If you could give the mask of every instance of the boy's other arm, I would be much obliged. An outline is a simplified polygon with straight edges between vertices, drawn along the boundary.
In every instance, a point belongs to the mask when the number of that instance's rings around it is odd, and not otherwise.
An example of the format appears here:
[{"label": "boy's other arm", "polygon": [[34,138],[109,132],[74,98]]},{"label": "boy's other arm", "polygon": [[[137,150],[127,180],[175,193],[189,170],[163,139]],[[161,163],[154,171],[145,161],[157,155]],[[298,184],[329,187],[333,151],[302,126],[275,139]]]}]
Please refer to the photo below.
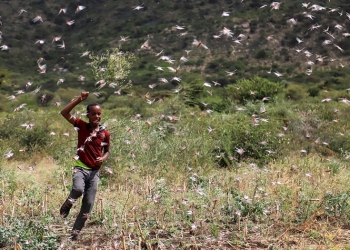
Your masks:
[{"label": "boy's other arm", "polygon": [[73,108],[81,102],[85,100],[88,97],[89,93],[90,92],[82,92],[80,97],[77,98],[71,102],[62,109],[61,114],[68,122],[74,125],[76,118],[72,115],[70,113]]},{"label": "boy's other arm", "polygon": [[95,164],[101,166],[103,162],[107,160],[110,155],[109,148],[109,144],[107,147],[106,145],[103,149],[103,155],[101,157],[97,157],[95,161]]},{"label": "boy's other arm", "polygon": [[101,166],[103,162],[107,160],[110,154],[108,150],[107,152],[104,152],[103,156],[99,157],[96,158],[95,163],[97,165]]},{"label": "boy's other arm", "polygon": [[95,161],[95,164],[101,166],[103,162],[107,160],[108,159],[110,155],[109,149],[110,141],[110,137],[108,133],[107,140],[107,145],[103,147],[103,155],[101,157],[97,157]]}]

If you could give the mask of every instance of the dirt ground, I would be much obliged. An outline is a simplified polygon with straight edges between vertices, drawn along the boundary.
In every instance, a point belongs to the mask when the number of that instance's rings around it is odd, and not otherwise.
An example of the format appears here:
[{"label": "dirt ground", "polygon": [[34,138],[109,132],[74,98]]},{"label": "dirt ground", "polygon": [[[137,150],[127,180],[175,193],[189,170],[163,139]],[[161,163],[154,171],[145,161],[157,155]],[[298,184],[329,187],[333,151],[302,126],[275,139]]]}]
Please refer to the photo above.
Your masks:
[{"label": "dirt ground", "polygon": [[202,249],[297,249],[301,250],[306,249],[324,250],[332,249],[337,250],[350,249],[350,227],[339,221],[329,221],[325,220],[319,221],[315,220],[296,228],[284,228],[277,224],[273,224],[263,230],[247,229],[242,224],[239,229],[236,224],[232,229],[220,230],[216,233],[205,230],[199,227],[195,229],[183,230],[181,235],[167,233],[160,229],[150,230],[147,234],[143,231],[142,237],[137,228],[127,231],[119,230],[119,233],[106,233],[104,229],[100,226],[92,225],[87,225],[77,241],[72,241],[68,240],[69,233],[65,234],[60,232],[61,249],[91,249],[96,250],[119,249],[158,249],[160,250],[177,249],[195,250]]}]

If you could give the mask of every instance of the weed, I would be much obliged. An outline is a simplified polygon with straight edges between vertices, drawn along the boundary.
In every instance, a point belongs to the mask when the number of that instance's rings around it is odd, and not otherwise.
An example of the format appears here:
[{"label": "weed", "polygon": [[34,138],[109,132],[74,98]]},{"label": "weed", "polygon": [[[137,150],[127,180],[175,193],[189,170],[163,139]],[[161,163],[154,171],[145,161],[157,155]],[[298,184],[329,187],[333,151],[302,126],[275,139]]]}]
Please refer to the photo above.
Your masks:
[{"label": "weed", "polygon": [[22,246],[22,249],[33,249],[37,248],[42,249],[58,249],[58,244],[56,236],[52,234],[50,230],[47,225],[48,221],[43,221],[29,220],[25,221],[19,220],[12,221],[8,221],[8,227],[0,227],[0,243],[1,247],[9,247],[15,245],[15,242],[21,246]]}]

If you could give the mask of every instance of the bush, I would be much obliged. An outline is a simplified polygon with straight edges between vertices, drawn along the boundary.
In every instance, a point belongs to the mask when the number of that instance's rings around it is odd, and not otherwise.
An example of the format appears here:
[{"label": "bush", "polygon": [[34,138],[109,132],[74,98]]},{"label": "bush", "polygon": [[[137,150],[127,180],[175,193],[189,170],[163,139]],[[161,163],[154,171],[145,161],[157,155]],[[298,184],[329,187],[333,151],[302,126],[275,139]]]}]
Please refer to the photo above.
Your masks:
[{"label": "bush", "polygon": [[308,89],[308,92],[311,97],[315,97],[319,95],[320,89],[316,87],[312,87]]},{"label": "bush", "polygon": [[233,100],[238,100],[238,102],[242,104],[247,101],[254,100],[262,100],[262,98],[267,97],[273,98],[273,97],[282,92],[283,86],[279,83],[275,83],[263,78],[255,77],[251,79],[246,79],[238,80],[236,85],[229,85],[225,87],[226,93],[227,98]]},{"label": "bush", "polygon": [[12,73],[9,70],[5,69],[0,69],[0,89],[8,89],[10,87],[11,77]]},{"label": "bush", "polygon": [[[39,152],[43,150],[47,150],[47,146],[51,139],[49,133],[50,135],[49,127],[50,123],[49,119],[41,117],[35,116],[35,113],[27,110],[24,110],[11,116],[7,116],[7,119],[4,120],[0,127],[0,136],[1,138],[11,142],[10,146],[12,150],[17,152],[21,149],[25,149],[28,154]],[[23,158],[24,154],[21,154]]]},{"label": "bush", "polygon": [[250,33],[253,33],[251,34],[255,33],[256,30],[258,26],[259,22],[256,20],[252,20],[249,24],[250,29]]},{"label": "bush", "polygon": [[[20,220],[12,221],[9,227],[0,227],[0,248],[7,247],[11,247],[15,246],[15,242],[20,245],[22,250],[41,249],[58,249],[59,245],[55,235],[53,235],[51,231],[47,225],[49,223],[43,223],[38,221],[32,220],[28,220],[24,221]],[[14,248],[19,249],[17,246]]]},{"label": "bush", "polygon": [[50,140],[49,134],[50,132],[47,127],[38,127],[38,125],[37,125],[32,129],[28,129],[25,133],[21,133],[20,144],[23,148],[24,147],[30,151],[35,151],[33,150],[37,149],[40,151],[41,147],[43,150],[48,144]]},{"label": "bush", "polygon": [[326,213],[332,216],[341,217],[345,215],[349,214],[350,210],[349,201],[348,203],[350,196],[348,191],[344,192],[336,193],[331,193],[331,192],[325,195],[324,200],[324,205]]},{"label": "bush", "polygon": [[299,85],[293,84],[292,84],[288,86],[286,92],[285,97],[291,100],[292,100],[296,101],[301,100],[307,97],[307,93],[303,87]]},{"label": "bush", "polygon": [[209,63],[208,64],[206,69],[206,73],[209,73],[214,72],[218,70],[219,64],[216,62],[211,62]]},{"label": "bush", "polygon": [[[265,123],[260,121],[258,124],[254,124],[249,116],[241,111],[238,115],[226,116],[224,121],[221,121],[220,125],[218,125],[217,130],[221,132],[216,134],[219,142],[218,148],[220,148],[223,155],[223,157],[220,161],[220,166],[227,166],[229,162],[233,159],[239,162],[242,161],[254,161],[260,163],[265,163],[276,157],[283,155],[282,144],[287,143],[287,138],[275,136],[280,133],[280,129],[281,123],[276,118],[274,122]],[[238,153],[236,149],[243,149],[244,153],[242,154]],[[258,107],[258,105],[250,104],[252,106]]]},{"label": "bush", "polygon": [[258,59],[266,59],[268,56],[267,52],[263,49],[261,50],[259,50],[256,55],[255,58]]}]

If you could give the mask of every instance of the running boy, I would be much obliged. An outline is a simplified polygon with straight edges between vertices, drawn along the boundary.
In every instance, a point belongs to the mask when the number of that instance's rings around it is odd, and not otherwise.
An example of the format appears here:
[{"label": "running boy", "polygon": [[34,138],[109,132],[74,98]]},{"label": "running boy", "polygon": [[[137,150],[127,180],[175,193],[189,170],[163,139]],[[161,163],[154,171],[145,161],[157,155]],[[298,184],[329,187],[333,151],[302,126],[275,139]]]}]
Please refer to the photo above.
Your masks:
[{"label": "running boy", "polygon": [[89,92],[82,92],[80,97],[68,104],[61,112],[62,116],[78,130],[78,140],[76,160],[73,175],[73,182],[72,189],[67,199],[60,208],[60,215],[65,219],[68,215],[70,210],[77,199],[83,195],[82,205],[79,213],[75,221],[70,239],[76,240],[88,217],[93,207],[97,191],[99,178],[99,170],[102,164],[109,156],[110,134],[100,123],[102,116],[101,106],[95,103],[87,105],[86,116],[88,119],[88,123],[70,114],[71,111],[76,105],[88,98]]}]

